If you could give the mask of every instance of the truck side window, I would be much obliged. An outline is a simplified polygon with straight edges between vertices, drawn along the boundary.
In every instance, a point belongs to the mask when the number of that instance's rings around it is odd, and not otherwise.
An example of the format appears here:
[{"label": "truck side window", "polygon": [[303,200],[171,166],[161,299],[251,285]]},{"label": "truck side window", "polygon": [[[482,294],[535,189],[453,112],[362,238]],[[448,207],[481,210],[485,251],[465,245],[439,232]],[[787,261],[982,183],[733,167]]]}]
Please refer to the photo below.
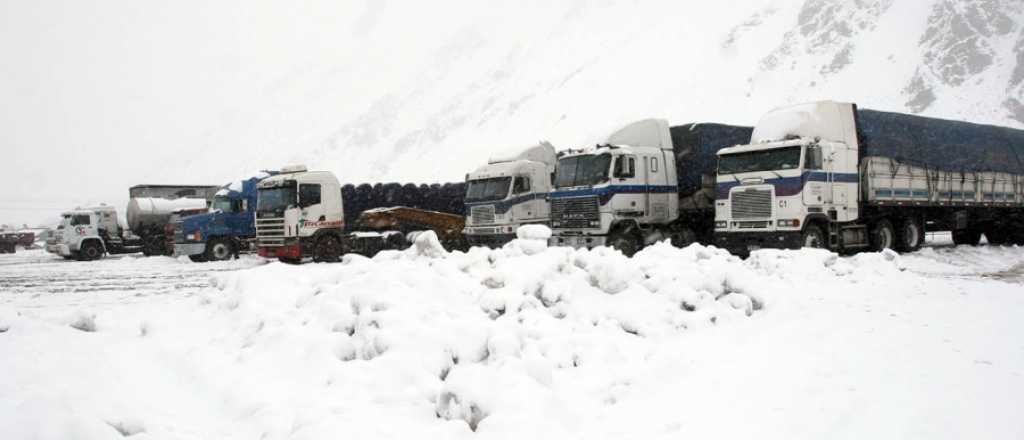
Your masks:
[{"label": "truck side window", "polygon": [[87,225],[91,224],[89,215],[75,215],[72,217],[71,226],[83,225]]},{"label": "truck side window", "polygon": [[321,184],[299,184],[299,207],[307,207],[321,203]]},{"label": "truck side window", "polygon": [[617,178],[622,178],[635,177],[635,160],[633,157],[619,156],[616,159],[613,171],[613,176]]},{"label": "truck side window", "polygon": [[513,188],[513,193],[519,194],[520,193],[524,193],[530,191],[530,180],[528,177],[520,176],[515,178]]},{"label": "truck side window", "polygon": [[809,169],[816,170],[822,169],[822,153],[820,145],[811,145],[807,147],[805,162],[805,169]]}]

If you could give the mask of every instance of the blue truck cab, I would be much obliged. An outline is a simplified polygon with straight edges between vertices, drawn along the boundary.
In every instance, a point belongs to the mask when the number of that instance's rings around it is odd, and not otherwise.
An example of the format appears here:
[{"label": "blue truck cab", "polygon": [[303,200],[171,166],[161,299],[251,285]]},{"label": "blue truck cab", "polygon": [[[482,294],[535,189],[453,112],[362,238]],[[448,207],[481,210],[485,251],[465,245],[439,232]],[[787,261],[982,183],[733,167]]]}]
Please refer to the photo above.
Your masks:
[{"label": "blue truck cab", "polygon": [[246,180],[232,182],[220,188],[216,193],[208,212],[180,217],[172,221],[170,227],[173,227],[173,256],[187,255],[194,262],[216,261],[227,260],[240,253],[255,250],[255,212],[257,204],[257,183],[271,174],[262,173]]}]

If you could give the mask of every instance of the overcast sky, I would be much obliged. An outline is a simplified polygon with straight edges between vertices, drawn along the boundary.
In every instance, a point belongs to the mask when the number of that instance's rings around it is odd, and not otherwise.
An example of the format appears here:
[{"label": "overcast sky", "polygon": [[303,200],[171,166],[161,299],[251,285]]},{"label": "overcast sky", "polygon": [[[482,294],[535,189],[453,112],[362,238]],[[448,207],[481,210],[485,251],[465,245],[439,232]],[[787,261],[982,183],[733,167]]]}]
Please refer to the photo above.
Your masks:
[{"label": "overcast sky", "polygon": [[0,145],[6,165],[0,177],[0,222],[37,222],[73,205],[105,201],[120,206],[129,186],[138,183],[194,183],[187,169],[175,169],[188,162],[181,157],[182,146],[202,137],[212,124],[254,88],[280,72],[331,50],[332,35],[352,31],[345,28],[363,8],[363,2],[259,1],[164,1],[108,0],[98,1],[0,0],[0,102]]}]

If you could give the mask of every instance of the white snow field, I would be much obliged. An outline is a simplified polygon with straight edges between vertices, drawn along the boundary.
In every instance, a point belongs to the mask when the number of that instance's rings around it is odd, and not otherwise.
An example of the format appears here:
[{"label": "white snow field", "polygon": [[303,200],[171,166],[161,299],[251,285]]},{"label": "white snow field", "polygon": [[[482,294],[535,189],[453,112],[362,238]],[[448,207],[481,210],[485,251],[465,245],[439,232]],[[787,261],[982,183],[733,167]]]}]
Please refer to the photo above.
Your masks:
[{"label": "white snow field", "polygon": [[89,263],[69,262],[31,251],[0,257],[0,438],[9,439],[408,439],[412,438],[597,439],[757,438],[762,439],[1024,439],[1024,318],[1024,248],[932,246],[914,254],[871,253],[842,258],[824,251],[757,251],[745,262],[712,247],[654,245],[630,259],[604,248],[589,251],[546,247],[543,231],[526,231],[525,237],[500,249],[445,253],[428,232],[409,251],[387,251],[372,259],[347,255],[342,263],[293,266],[250,258],[215,264],[194,264],[168,258],[125,257]]}]

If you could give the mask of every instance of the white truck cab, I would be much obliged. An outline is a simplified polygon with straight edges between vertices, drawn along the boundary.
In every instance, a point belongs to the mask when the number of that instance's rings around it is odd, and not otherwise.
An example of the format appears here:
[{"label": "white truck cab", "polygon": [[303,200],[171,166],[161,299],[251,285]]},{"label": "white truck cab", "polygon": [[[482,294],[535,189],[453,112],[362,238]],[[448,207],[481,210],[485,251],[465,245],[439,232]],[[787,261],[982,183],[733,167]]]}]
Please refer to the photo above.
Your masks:
[{"label": "white truck cab", "polygon": [[[860,215],[858,200],[858,143],[855,108],[852,104],[822,101],[777,109],[762,117],[753,131],[751,143],[720,150],[717,177],[715,227],[716,243],[742,254],[763,247],[784,248],[827,247],[838,239],[838,231],[830,229],[829,225],[848,225],[843,231],[848,244],[866,246],[867,237],[864,228],[855,224]],[[819,225],[808,230],[808,223]]]},{"label": "white truck cab", "polygon": [[121,246],[121,228],[118,223],[116,210],[109,206],[99,206],[76,209],[62,214],[62,220],[56,231],[46,243],[46,250],[51,253],[59,255],[67,259],[94,260],[101,258],[105,253],[115,253]]},{"label": "white truck cab", "polygon": [[645,244],[668,238],[692,241],[692,234],[660,227],[666,226],[678,217],[677,177],[668,122],[661,119],[648,119],[631,124],[609,136],[607,143],[594,148],[574,149],[560,152],[551,200],[553,237],[552,244],[576,247],[591,247],[609,245],[622,249],[630,255]]},{"label": "white truck cab", "polygon": [[527,224],[549,224],[549,197],[556,159],[554,147],[548,142],[541,143],[512,154],[492,157],[487,164],[466,175],[466,193],[464,201],[466,208],[466,225],[463,231],[470,245],[500,246],[514,238],[518,227]]},{"label": "white truck cab", "polygon": [[275,258],[287,262],[296,263],[307,257],[312,257],[316,261],[336,261],[341,257],[344,220],[341,187],[333,173],[324,171],[308,171],[305,166],[284,167],[279,174],[260,181],[258,187],[256,225],[259,254],[264,257]]}]

